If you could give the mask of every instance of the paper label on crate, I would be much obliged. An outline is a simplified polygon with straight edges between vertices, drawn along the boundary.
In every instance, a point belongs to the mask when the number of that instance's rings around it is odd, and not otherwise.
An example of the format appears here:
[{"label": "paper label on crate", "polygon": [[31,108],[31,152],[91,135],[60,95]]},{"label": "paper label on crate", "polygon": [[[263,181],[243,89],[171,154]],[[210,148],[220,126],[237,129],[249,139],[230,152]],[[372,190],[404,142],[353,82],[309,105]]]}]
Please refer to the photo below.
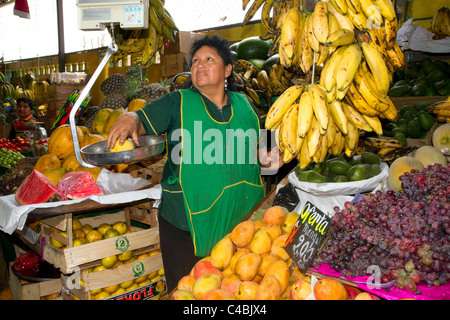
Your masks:
[{"label": "paper label on crate", "polygon": [[128,240],[126,236],[118,236],[115,243],[116,249],[121,252],[126,252],[130,246],[129,240]]},{"label": "paper label on crate", "polygon": [[[60,111],[56,119],[50,129],[51,132],[58,127],[64,124],[69,124],[69,116],[73,106],[74,106],[80,94],[80,90],[76,89],[71,92],[71,93],[62,109]],[[75,116],[75,122],[78,122],[85,110],[89,104],[92,98],[92,96],[88,94],[81,104]]]},{"label": "paper label on crate", "polygon": [[131,291],[115,296],[107,299],[110,300],[149,300],[155,298],[162,293],[166,291],[166,287],[165,278],[161,278],[154,282]]},{"label": "paper label on crate", "polygon": [[301,211],[298,219],[294,225],[292,231],[283,247],[304,274],[313,262],[322,243],[326,237],[331,224],[331,218],[310,202],[307,202]]}]

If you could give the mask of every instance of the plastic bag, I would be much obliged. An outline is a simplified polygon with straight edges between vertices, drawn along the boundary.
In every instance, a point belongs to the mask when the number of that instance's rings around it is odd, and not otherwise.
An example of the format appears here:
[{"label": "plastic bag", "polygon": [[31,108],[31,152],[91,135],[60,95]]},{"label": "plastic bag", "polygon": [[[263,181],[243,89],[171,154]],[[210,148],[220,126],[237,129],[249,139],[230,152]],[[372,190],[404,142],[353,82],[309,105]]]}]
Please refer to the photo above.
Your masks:
[{"label": "plastic bag", "polygon": [[298,204],[300,200],[298,195],[293,185],[289,183],[283,187],[278,190],[277,194],[276,194],[273,202],[273,206],[280,206],[285,208],[289,211],[293,211],[296,207]]},{"label": "plastic bag", "polygon": [[19,257],[13,262],[12,267],[13,271],[19,274],[30,277],[36,277],[39,271],[40,257],[33,251],[29,251],[19,255]]}]

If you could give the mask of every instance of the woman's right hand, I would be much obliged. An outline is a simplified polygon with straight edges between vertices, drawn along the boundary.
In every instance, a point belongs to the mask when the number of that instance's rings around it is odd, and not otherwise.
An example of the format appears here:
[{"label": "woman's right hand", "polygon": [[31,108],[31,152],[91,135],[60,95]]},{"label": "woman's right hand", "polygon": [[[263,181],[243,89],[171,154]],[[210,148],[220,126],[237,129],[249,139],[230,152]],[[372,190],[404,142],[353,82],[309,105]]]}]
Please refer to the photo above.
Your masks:
[{"label": "woman's right hand", "polygon": [[108,135],[107,140],[107,147],[110,148],[114,147],[115,144],[118,139],[120,146],[130,136],[136,146],[139,146],[139,142],[138,139],[140,132],[142,126],[139,118],[135,112],[127,112],[119,117],[113,126]]}]

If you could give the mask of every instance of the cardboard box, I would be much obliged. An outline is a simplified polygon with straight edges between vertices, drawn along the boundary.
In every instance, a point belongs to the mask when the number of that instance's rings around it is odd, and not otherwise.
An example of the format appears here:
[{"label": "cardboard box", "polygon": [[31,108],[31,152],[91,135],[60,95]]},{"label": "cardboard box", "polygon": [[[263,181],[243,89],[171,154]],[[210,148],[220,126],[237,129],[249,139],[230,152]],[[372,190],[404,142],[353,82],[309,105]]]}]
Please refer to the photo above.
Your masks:
[{"label": "cardboard box", "polygon": [[192,42],[197,39],[201,38],[205,36],[205,34],[199,33],[189,32],[183,31],[179,31],[174,38],[176,42],[172,43],[169,43],[169,46],[164,50],[164,54],[170,55],[168,54],[183,53],[189,53],[191,46]]},{"label": "cardboard box", "polygon": [[166,77],[174,76],[177,74],[185,71],[188,70],[187,64],[185,58],[185,54],[183,53],[177,53],[175,54],[163,55],[161,60],[162,62],[162,75]]}]

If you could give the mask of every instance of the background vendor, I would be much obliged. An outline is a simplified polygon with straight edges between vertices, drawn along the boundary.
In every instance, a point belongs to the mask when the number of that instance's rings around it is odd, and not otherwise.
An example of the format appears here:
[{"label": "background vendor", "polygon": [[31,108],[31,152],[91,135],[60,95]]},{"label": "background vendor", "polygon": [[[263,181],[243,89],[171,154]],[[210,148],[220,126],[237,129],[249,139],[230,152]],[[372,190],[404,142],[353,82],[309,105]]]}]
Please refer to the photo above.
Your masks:
[{"label": "background vendor", "polygon": [[38,120],[33,114],[33,109],[34,105],[32,100],[30,98],[26,97],[22,97],[18,99],[17,100],[16,111],[19,116],[19,118],[15,119],[11,127],[10,133],[9,135],[9,139],[14,139],[19,134],[16,130],[15,126],[19,125],[20,127],[20,123],[37,122],[38,122]]}]

